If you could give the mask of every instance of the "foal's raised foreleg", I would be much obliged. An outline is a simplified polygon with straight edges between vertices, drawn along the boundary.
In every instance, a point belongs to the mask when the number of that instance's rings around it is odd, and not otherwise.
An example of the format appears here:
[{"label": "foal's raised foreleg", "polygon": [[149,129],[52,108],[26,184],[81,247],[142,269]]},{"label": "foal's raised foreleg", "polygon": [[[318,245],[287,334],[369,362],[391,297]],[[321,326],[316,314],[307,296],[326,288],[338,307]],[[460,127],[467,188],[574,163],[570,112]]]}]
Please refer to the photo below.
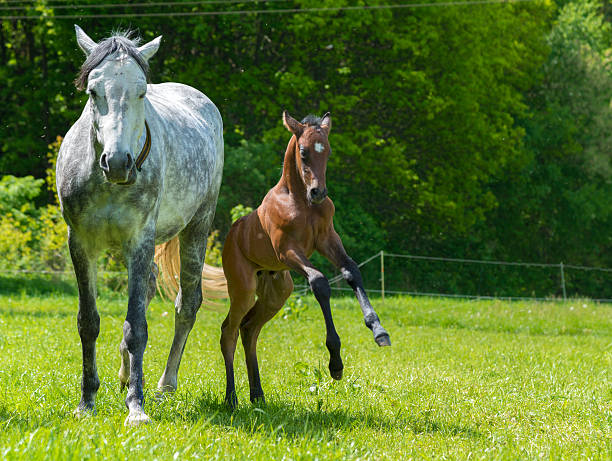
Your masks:
[{"label": "foal's raised foreleg", "polygon": [[330,354],[329,368],[331,377],[337,380],[342,379],[343,365],[340,354],[341,342],[334,325],[330,305],[331,288],[327,279],[318,269],[316,269],[301,251],[296,249],[287,249],[281,252],[280,257],[282,262],[292,269],[303,275],[307,280],[321,308],[325,323],[326,331],[326,346]]},{"label": "foal's raised foreleg", "polygon": [[180,288],[175,303],[175,333],[164,372],[158,383],[158,390],[162,392],[173,392],[177,389],[178,381],[178,371],[188,336],[195,322],[197,313],[202,303],[202,269],[204,264],[208,232],[212,217],[208,211],[205,213],[197,214],[179,235],[180,247]]},{"label": "foal's raised foreleg", "polygon": [[137,425],[150,422],[149,417],[144,412],[143,407],[144,403],[143,384],[143,356],[148,338],[148,328],[146,318],[146,309],[150,275],[153,262],[154,246],[154,229],[147,229],[143,233],[139,242],[134,242],[128,247],[124,248],[124,252],[128,271],[128,290],[129,296],[127,313],[123,328],[123,334],[129,355],[130,373],[129,386],[125,403],[130,413],[125,421],[125,425]]},{"label": "foal's raised foreleg", "polygon": [[97,371],[95,346],[100,327],[100,318],[97,311],[96,304],[96,255],[86,250],[74,233],[69,227],[68,243],[77,281],[79,296],[79,308],[77,320],[79,334],[82,346],[82,365],[81,400],[75,412],[77,416],[87,412],[93,412],[95,407],[95,397],[100,384]]},{"label": "foal's raised foreleg", "polygon": [[357,265],[347,254],[337,233],[332,228],[326,237],[317,243],[317,250],[333,263],[341,272],[343,277],[352,288],[359,302],[364,318],[365,323],[368,328],[372,330],[375,341],[379,346],[390,346],[391,342],[387,331],[383,328],[377,315],[372,306],[364,289],[361,274]]}]

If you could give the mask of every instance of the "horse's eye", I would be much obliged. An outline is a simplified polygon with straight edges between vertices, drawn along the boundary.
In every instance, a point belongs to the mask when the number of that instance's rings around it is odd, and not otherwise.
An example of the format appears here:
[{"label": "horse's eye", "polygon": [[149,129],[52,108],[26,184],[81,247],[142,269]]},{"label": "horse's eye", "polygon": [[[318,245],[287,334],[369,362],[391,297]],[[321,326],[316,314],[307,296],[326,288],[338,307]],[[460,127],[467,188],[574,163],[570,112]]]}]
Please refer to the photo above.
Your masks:
[{"label": "horse's eye", "polygon": [[300,146],[300,155],[303,160],[305,160],[308,156],[308,150],[302,146]]},{"label": "horse's eye", "polygon": [[97,96],[97,94],[95,90],[91,89],[89,91],[90,96],[95,99]]},{"label": "horse's eye", "polygon": [[145,95],[145,93],[141,93],[143,94],[139,95],[139,99],[144,99]]}]

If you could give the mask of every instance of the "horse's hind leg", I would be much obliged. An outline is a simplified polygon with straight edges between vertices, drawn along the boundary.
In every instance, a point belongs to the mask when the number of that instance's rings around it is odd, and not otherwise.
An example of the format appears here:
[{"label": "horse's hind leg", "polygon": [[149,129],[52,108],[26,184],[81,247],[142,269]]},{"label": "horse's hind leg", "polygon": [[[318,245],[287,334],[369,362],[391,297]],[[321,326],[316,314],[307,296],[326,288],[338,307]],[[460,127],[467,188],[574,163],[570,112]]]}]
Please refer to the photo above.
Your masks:
[{"label": "horse's hind leg", "polygon": [[[120,389],[122,392],[124,388],[129,385],[130,370],[129,351],[124,337],[120,344],[121,365],[119,371]],[[149,283],[147,291],[145,310],[150,303],[156,292],[156,283],[158,272],[157,264],[153,263],[151,273],[149,277]],[[144,375],[143,377],[143,386],[144,384]]]},{"label": "horse's hind leg", "polygon": [[82,372],[81,389],[82,393],[80,402],[74,414],[78,416],[87,412],[93,412],[95,405],[95,397],[100,384],[97,372],[95,346],[100,327],[100,319],[96,306],[96,260],[95,255],[88,254],[85,248],[79,241],[70,228],[68,242],[77,281],[79,296],[79,308],[77,320],[78,330],[82,345]]},{"label": "horse's hind leg", "polygon": [[177,380],[178,370],[188,336],[195,322],[197,312],[202,304],[202,273],[205,257],[207,238],[212,218],[212,214],[207,208],[206,213],[202,212],[197,213],[192,220],[179,235],[180,247],[180,288],[175,303],[175,332],[166,367],[163,374],[158,383],[158,390],[162,392],[174,392],[177,387]]},{"label": "horse's hind leg", "polygon": [[244,318],[240,328],[240,332],[244,349],[249,381],[251,403],[259,400],[265,403],[264,394],[260,380],[256,349],[257,340],[263,325],[273,318],[276,313],[280,310],[293,290],[293,283],[288,270],[272,273],[265,272],[258,277],[257,294],[258,298],[256,303]]}]

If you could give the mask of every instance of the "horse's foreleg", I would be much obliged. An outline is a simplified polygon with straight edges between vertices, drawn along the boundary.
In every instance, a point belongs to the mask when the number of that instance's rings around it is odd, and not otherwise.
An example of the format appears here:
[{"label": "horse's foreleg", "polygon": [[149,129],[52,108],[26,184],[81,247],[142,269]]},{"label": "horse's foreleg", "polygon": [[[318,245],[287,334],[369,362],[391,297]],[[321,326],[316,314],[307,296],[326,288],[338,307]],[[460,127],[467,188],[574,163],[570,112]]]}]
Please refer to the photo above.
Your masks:
[{"label": "horse's foreleg", "polygon": [[188,336],[194,325],[197,313],[202,303],[202,270],[204,262],[209,224],[210,220],[207,218],[191,222],[179,235],[180,243],[180,288],[175,303],[175,333],[165,369],[158,383],[158,392],[173,392],[177,389],[178,381],[178,371]]},{"label": "horse's foreleg", "polygon": [[137,425],[150,422],[149,418],[144,412],[143,407],[144,403],[143,384],[143,356],[148,338],[148,330],[146,316],[147,297],[149,289],[149,279],[152,266],[154,250],[154,232],[149,232],[139,244],[124,250],[128,268],[128,289],[129,295],[127,315],[123,328],[123,334],[129,357],[130,369],[130,376],[126,402],[129,414],[125,421],[125,425]]},{"label": "horse's foreleg", "polygon": [[79,296],[79,308],[77,320],[79,334],[82,346],[82,366],[81,399],[75,412],[77,416],[87,412],[93,412],[95,407],[95,397],[100,384],[97,372],[95,346],[100,327],[100,319],[96,306],[96,255],[88,254],[70,228],[68,242],[77,281]]},{"label": "horse's foreleg", "polygon": [[375,341],[379,346],[390,346],[391,342],[388,333],[382,326],[378,317],[371,304],[363,286],[362,277],[359,269],[357,265],[347,254],[337,233],[333,230],[327,237],[327,238],[318,244],[317,249],[339,269],[343,277],[352,288],[358,300],[364,317],[365,325],[372,330]]},{"label": "horse's foreleg", "polygon": [[[120,349],[121,365],[119,371],[120,389],[122,392],[124,388],[129,385],[130,371],[129,351],[124,337],[120,344]],[[151,272],[149,278],[149,283],[147,292],[145,309],[147,308],[155,294],[156,290],[156,283],[158,272],[157,264],[153,263]],[[143,377],[143,386],[144,384],[144,375]]]},{"label": "horse's foreleg", "polygon": [[343,365],[340,354],[341,342],[334,325],[330,305],[331,288],[327,279],[320,271],[315,268],[305,256],[298,251],[292,249],[281,252],[281,260],[291,268],[305,276],[321,308],[325,323],[326,331],[326,346],[330,354],[329,370],[332,377],[337,380],[342,379]]}]

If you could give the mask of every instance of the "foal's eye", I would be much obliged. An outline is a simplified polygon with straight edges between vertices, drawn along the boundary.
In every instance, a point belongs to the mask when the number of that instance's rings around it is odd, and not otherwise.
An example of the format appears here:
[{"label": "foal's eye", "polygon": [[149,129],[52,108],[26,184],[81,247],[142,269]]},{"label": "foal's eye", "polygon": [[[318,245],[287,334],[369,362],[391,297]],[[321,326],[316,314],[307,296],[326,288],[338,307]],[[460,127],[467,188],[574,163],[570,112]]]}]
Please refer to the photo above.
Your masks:
[{"label": "foal's eye", "polygon": [[139,95],[139,99],[144,99],[145,95],[145,93],[141,93],[143,94]]},{"label": "foal's eye", "polygon": [[95,99],[97,96],[97,94],[95,90],[91,89],[90,91],[89,89],[89,93],[91,97]]}]

